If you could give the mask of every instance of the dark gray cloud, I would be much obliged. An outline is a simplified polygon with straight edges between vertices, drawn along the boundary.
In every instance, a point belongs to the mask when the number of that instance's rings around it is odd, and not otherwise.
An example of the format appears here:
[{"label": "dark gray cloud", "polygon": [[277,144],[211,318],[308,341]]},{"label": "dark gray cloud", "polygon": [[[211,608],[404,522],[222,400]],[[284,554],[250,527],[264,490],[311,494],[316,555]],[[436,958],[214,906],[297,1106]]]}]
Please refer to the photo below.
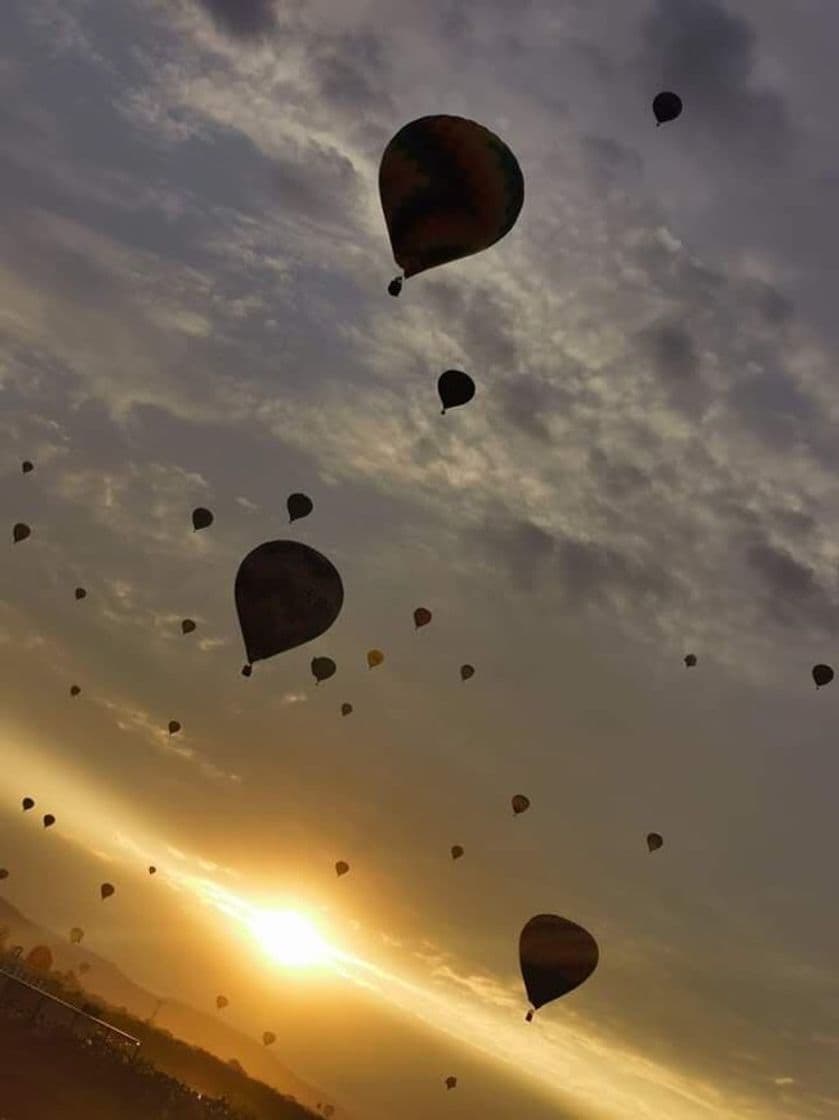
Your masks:
[{"label": "dark gray cloud", "polygon": [[273,31],[277,24],[275,0],[197,0],[211,16],[218,27],[232,36],[244,39],[261,37]]},{"label": "dark gray cloud", "polygon": [[814,571],[784,548],[776,546],[763,537],[746,548],[746,559],[750,569],[760,577],[766,592],[768,611],[775,620],[785,626],[799,626],[805,616],[816,628],[830,632],[835,629],[838,608],[836,597],[820,584]]},{"label": "dark gray cloud", "polygon": [[675,407],[689,414],[697,414],[708,404],[709,393],[701,377],[700,363],[693,337],[685,327],[678,323],[662,323],[651,326],[641,333],[640,338],[643,348],[660,382],[666,390],[670,403]]}]

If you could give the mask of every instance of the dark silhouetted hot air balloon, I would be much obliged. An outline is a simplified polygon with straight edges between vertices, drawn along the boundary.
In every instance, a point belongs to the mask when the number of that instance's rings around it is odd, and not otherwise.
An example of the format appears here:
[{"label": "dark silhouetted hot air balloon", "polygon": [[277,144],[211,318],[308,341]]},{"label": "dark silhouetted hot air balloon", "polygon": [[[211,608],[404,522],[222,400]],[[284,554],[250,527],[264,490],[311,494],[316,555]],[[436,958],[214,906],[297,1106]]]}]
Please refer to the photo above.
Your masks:
[{"label": "dark silhouetted hot air balloon", "polygon": [[263,1033],[262,1040],[264,1045],[269,1046],[273,1044],[276,1040],[276,1036],[273,1032],[267,1031]]},{"label": "dark silhouetted hot air balloon", "polygon": [[695,654],[689,653],[684,657],[684,662],[687,667],[692,667],[696,666],[697,662],[697,658]]},{"label": "dark silhouetted hot air balloon", "polygon": [[9,873],[8,869],[4,868],[0,868],[0,881],[7,879],[9,877]]},{"label": "dark silhouetted hot air balloon", "polygon": [[515,816],[528,810],[530,806],[530,800],[524,795],[518,794],[513,797],[511,803]]},{"label": "dark silhouetted hot air balloon", "polygon": [[427,625],[431,622],[432,618],[431,611],[423,607],[419,607],[414,610],[413,616],[416,630]]},{"label": "dark silhouetted hot air balloon", "polygon": [[223,995],[218,995],[216,998],[216,1005],[217,1009],[222,1010],[228,1006],[229,1002],[227,998]]},{"label": "dark silhouetted hot air balloon", "polygon": [[82,600],[87,597],[87,592],[85,588],[81,587],[76,587],[74,592],[74,596],[77,601]]},{"label": "dark silhouetted hot air balloon", "polygon": [[83,940],[84,932],[80,927],[74,927],[70,930],[69,939],[72,944],[79,944]]},{"label": "dark silhouetted hot air balloon", "polygon": [[372,669],[382,664],[384,660],[384,653],[380,650],[376,649],[372,649],[367,652],[366,658],[368,666],[368,669]]},{"label": "dark silhouetted hot air balloon", "polygon": [[342,716],[347,716],[353,712],[353,707],[351,703],[346,702],[341,704],[341,712]]},{"label": "dark silhouetted hot air balloon", "polygon": [[313,510],[313,503],[309,497],[302,493],[292,493],[287,500],[287,508],[289,515],[290,522],[307,517]]},{"label": "dark silhouetted hot air balloon", "polygon": [[287,651],[319,637],[334,623],[343,605],[344,593],[341,577],[329,560],[307,545],[293,541],[275,541],[262,544],[248,555],[240,564],[235,583],[235,600],[249,663]]},{"label": "dark silhouetted hot air balloon", "polygon": [[194,531],[198,531],[209,527],[214,522],[214,515],[210,510],[204,507],[196,507],[192,513],[192,521]]},{"label": "dark silhouetted hot air balloon", "polygon": [[656,118],[657,125],[671,121],[679,117],[683,108],[682,100],[678,95],[670,91],[662,91],[655,96],[652,103],[653,112]]},{"label": "dark silhouetted hot air balloon", "polygon": [[24,812],[31,810],[35,806],[35,802],[32,798],[28,797],[24,797],[22,800],[22,808]]},{"label": "dark silhouetted hot air balloon", "polygon": [[812,675],[817,689],[830,683],[834,677],[834,671],[829,665],[823,664],[816,664],[812,670]]},{"label": "dark silhouetted hot air balloon", "polygon": [[445,1079],[445,1083],[447,1090],[451,1090],[457,1087],[457,1078],[453,1076],[450,1076]]},{"label": "dark silhouetted hot air balloon", "polygon": [[74,684],[70,688],[70,693],[71,697],[77,697],[81,692],[80,686]]},{"label": "dark silhouetted hot air balloon", "polygon": [[[544,1005],[571,992],[585,981],[597,967],[599,956],[598,945],[590,933],[576,923],[558,916],[542,914],[533,918],[525,925],[520,936],[520,966],[527,994],[533,1008],[537,1010]],[[532,1011],[526,1017],[532,1020]]]},{"label": "dark silhouetted hot air balloon", "polygon": [[647,843],[649,852],[651,853],[661,848],[664,842],[663,838],[659,833],[652,832],[647,835]]},{"label": "dark silhouetted hot air balloon", "polygon": [[452,369],[444,371],[438,379],[438,393],[443,405],[442,414],[445,414],[448,409],[466,404],[475,396],[475,383],[469,375],[462,371]]},{"label": "dark silhouetted hot air balloon", "polygon": [[253,669],[252,664],[245,664],[241,671],[241,676],[248,678],[252,675]]},{"label": "dark silhouetted hot air balloon", "polygon": [[148,873],[151,877],[152,876],[156,874],[157,870],[156,866],[152,865],[151,864],[148,868]]},{"label": "dark silhouetted hot air balloon", "polygon": [[[524,179],[515,156],[499,137],[472,120],[442,115],[416,119],[399,130],[386,147],[379,170],[379,191],[394,257],[406,279],[425,270],[481,252],[503,238],[514,226],[524,202]],[[391,295],[398,295],[402,287],[399,277],[388,288]]]},{"label": "dark silhouetted hot air balloon", "polygon": [[195,631],[196,627],[194,620],[186,618],[182,620],[181,625],[182,634],[186,635]]},{"label": "dark silhouetted hot air balloon", "polygon": [[27,474],[34,470],[34,464],[28,460],[24,460],[21,465],[22,473]]},{"label": "dark silhouetted hot air balloon", "polygon": [[31,534],[31,529],[26,523],[16,523],[13,528],[13,539],[14,543],[18,543],[28,538]]},{"label": "dark silhouetted hot air balloon", "polygon": [[468,681],[475,673],[475,667],[469,664],[463,664],[460,669],[460,675],[463,682]]},{"label": "dark silhouetted hot air balloon", "polygon": [[349,864],[344,861],[338,861],[335,865],[335,870],[338,877],[340,877],[348,873],[350,869]]},{"label": "dark silhouetted hot air balloon", "polygon": [[113,885],[107,882],[101,884],[100,889],[100,896],[103,901],[115,894],[115,889]]},{"label": "dark silhouetted hot air balloon", "polygon": [[169,737],[181,731],[181,725],[179,721],[175,720],[170,720],[168,724],[168,729]]},{"label": "dark silhouetted hot air balloon", "polygon": [[451,856],[452,860],[457,860],[461,858],[464,854],[464,848],[459,845],[455,845],[451,847]]},{"label": "dark silhouetted hot air balloon", "polygon": [[326,657],[314,657],[311,662],[311,671],[316,680],[316,685],[330,678],[335,674],[337,667],[333,659]]},{"label": "dark silhouetted hot air balloon", "polygon": [[43,827],[46,829],[51,827],[55,823],[55,819],[54,815],[50,814],[46,814],[43,818]]}]

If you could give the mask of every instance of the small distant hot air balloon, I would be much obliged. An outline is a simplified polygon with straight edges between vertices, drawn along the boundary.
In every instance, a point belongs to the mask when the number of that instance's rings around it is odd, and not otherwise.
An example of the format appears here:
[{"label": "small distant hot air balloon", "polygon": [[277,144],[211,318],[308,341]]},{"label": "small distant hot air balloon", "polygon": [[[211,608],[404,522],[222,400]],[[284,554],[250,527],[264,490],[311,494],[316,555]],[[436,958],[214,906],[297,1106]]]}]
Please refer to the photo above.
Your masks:
[{"label": "small distant hot air balloon", "polygon": [[423,607],[419,607],[414,610],[413,616],[416,630],[427,625],[431,622],[432,618],[431,611]]},{"label": "small distant hot air balloon", "polygon": [[241,676],[248,678],[252,675],[253,669],[252,664],[246,663],[243,667],[241,671]]},{"label": "small distant hot air balloon", "polygon": [[31,529],[26,523],[16,523],[13,528],[13,539],[14,543],[18,543],[28,538],[31,534]]},{"label": "small distant hot air balloon", "polygon": [[652,832],[647,835],[647,843],[649,852],[651,853],[661,848],[664,842],[663,838],[659,833]]},{"label": "small distant hot air balloon", "polygon": [[[524,927],[520,936],[520,966],[528,997],[534,1009],[538,1010],[542,1006],[573,991],[593,973],[599,961],[599,947],[589,932],[572,921],[555,915],[543,914],[532,918]],[[533,1011],[527,1014],[527,1021],[532,1020]]]},{"label": "small distant hot air balloon", "polygon": [[50,814],[46,814],[43,818],[43,827],[46,829],[51,827],[55,823],[55,819],[54,815]]},{"label": "small distant hot air balloon", "polygon": [[81,692],[80,686],[74,684],[70,688],[70,693],[71,697],[77,697]]},{"label": "small distant hot air balloon", "polygon": [[823,664],[816,664],[812,670],[812,676],[818,689],[830,683],[834,677],[834,670],[829,665]]},{"label": "small distant hot air balloon", "polygon": [[72,944],[79,944],[83,940],[84,932],[80,927],[74,927],[70,930],[69,939]]},{"label": "small distant hot air balloon", "polygon": [[267,1031],[263,1033],[262,1039],[263,1043],[266,1047],[272,1045],[276,1040],[276,1036],[273,1032]]},{"label": "small distant hot air balloon", "polygon": [[368,666],[368,669],[372,669],[382,664],[385,658],[383,651],[376,649],[372,649],[367,652],[366,658]]},{"label": "small distant hot air balloon", "polygon": [[179,721],[175,720],[170,720],[168,724],[168,729],[169,737],[181,731],[181,725]]},{"label": "small distant hot air balloon", "polygon": [[656,118],[657,127],[664,123],[671,121],[679,117],[683,108],[682,100],[678,95],[670,91],[662,91],[655,96],[652,105],[653,111]]},{"label": "small distant hot air balloon", "polygon": [[287,508],[289,515],[290,522],[307,517],[313,510],[313,503],[309,497],[302,493],[292,493],[287,500]]},{"label": "small distant hot air balloon", "polygon": [[157,870],[156,866],[152,865],[151,864],[148,868],[148,873],[151,877],[152,876],[156,874]]},{"label": "small distant hot air balloon", "polygon": [[314,657],[311,662],[311,671],[316,680],[317,685],[333,676],[337,668],[335,661],[328,657]]},{"label": "small distant hot air balloon", "polygon": [[475,384],[472,378],[463,371],[451,369],[443,372],[438,379],[438,391],[443,407],[442,412],[443,416],[448,409],[461,406],[472,400],[475,394]]},{"label": "small distant hot air balloon", "polygon": [[182,634],[186,635],[195,631],[196,627],[194,620],[186,618],[182,620],[181,625]]},{"label": "small distant hot air balloon", "polygon": [[0,881],[7,879],[9,876],[9,871],[5,868],[0,868]]},{"label": "small distant hot air balloon", "polygon": [[353,712],[353,705],[347,702],[343,702],[341,706],[341,713],[343,717],[347,716]]},{"label": "small distant hot air balloon", "polygon": [[475,667],[469,664],[465,664],[461,666],[460,671],[461,680],[465,682],[475,675]]},{"label": "small distant hot air balloon", "polygon": [[28,797],[24,797],[22,800],[22,808],[24,812],[31,810],[35,806],[35,802],[32,798]]},{"label": "small distant hot air balloon", "polygon": [[101,884],[100,889],[100,896],[103,901],[115,894],[115,889],[113,885],[107,882]]},{"label": "small distant hot air balloon", "polygon": [[222,1010],[228,1006],[229,1002],[227,998],[223,995],[218,995],[216,998],[216,1006],[218,1010]]},{"label": "small distant hot air balloon", "polygon": [[192,522],[194,531],[198,531],[209,527],[214,522],[214,515],[210,510],[204,507],[196,507],[192,513]]},{"label": "small distant hot air balloon", "polygon": [[340,877],[348,873],[350,869],[349,864],[344,861],[338,861],[335,865],[335,870],[338,877]]},{"label": "small distant hot air balloon", "polygon": [[684,662],[687,667],[692,667],[696,666],[697,662],[697,658],[695,654],[689,653],[684,657]]},{"label": "small distant hot air balloon", "polygon": [[518,794],[513,797],[511,803],[515,816],[528,810],[531,804],[529,799],[524,795]]},{"label": "small distant hot air balloon", "polygon": [[464,856],[464,848],[460,845],[455,845],[451,847],[451,856],[452,860],[457,860]]},{"label": "small distant hot air balloon", "polygon": [[87,592],[85,588],[80,586],[75,588],[74,596],[77,601],[82,600],[87,597]]},{"label": "small distant hot air balloon", "polygon": [[450,1076],[445,1079],[445,1083],[447,1090],[451,1090],[456,1088],[458,1082],[456,1076]]},{"label": "small distant hot air balloon", "polygon": [[26,474],[31,472],[34,468],[34,464],[28,460],[24,460],[21,465],[22,473]]}]

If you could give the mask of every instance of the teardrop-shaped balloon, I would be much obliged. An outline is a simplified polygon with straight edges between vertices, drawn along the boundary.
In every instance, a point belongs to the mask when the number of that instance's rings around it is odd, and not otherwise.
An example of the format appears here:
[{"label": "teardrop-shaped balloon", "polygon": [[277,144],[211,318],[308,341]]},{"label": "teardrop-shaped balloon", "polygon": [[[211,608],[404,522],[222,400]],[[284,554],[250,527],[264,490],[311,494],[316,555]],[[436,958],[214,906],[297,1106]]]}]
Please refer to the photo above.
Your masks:
[{"label": "teardrop-shaped balloon", "polygon": [[249,662],[267,658],[304,644],[322,635],[334,622],[343,606],[344,590],[340,575],[328,559],[307,545],[294,541],[265,542],[250,553],[241,563],[236,577],[235,598],[241,628]]},{"label": "teardrop-shaped balloon", "polygon": [[181,731],[181,725],[179,721],[175,720],[170,720],[168,724],[168,729],[169,737]]},{"label": "teardrop-shaped balloon", "polygon": [[115,893],[115,887],[111,884],[106,882],[101,884],[100,889],[100,896],[103,901],[110,897]]},{"label": "teardrop-shaped balloon", "polygon": [[438,393],[443,406],[443,414],[450,408],[461,406],[472,400],[475,394],[475,383],[469,375],[459,370],[451,369],[443,372],[438,379]]},{"label": "teardrop-shaped balloon", "polygon": [[689,653],[684,657],[684,662],[687,667],[692,667],[696,666],[697,662],[697,658],[695,654]]},{"label": "teardrop-shaped balloon", "polygon": [[342,716],[346,717],[353,712],[353,707],[351,703],[345,702],[341,706],[341,712]]},{"label": "teardrop-shaped balloon", "polygon": [[71,697],[77,697],[81,692],[80,686],[74,684],[70,688],[70,693]]},{"label": "teardrop-shaped balloon", "polygon": [[31,472],[34,468],[34,464],[28,460],[24,460],[21,465],[22,473],[26,474]]},{"label": "teardrop-shaped balloon", "polygon": [[372,649],[367,652],[366,658],[369,669],[372,669],[382,664],[384,660],[384,653],[380,650],[376,649]]},{"label": "teardrop-shaped balloon", "polygon": [[348,873],[350,869],[349,864],[344,861],[338,861],[335,865],[335,870],[338,877],[340,877]]},{"label": "teardrop-shaped balloon", "polygon": [[594,938],[586,929],[567,919],[554,915],[543,914],[532,918],[524,927],[520,936],[520,966],[527,994],[533,1008],[538,1009],[553,1000],[566,995],[578,987],[594,972],[599,960],[599,948]]},{"label": "teardrop-shaped balloon", "polygon": [[652,832],[647,835],[647,843],[649,852],[651,853],[661,848],[664,842],[663,838],[659,833]]},{"label": "teardrop-shaped balloon", "polygon": [[26,523],[16,523],[13,528],[13,539],[14,543],[18,543],[28,538],[31,534],[31,529]]},{"label": "teardrop-shaped balloon", "polygon": [[415,609],[413,616],[414,618],[415,628],[418,629],[427,625],[431,622],[432,618],[431,611],[423,607],[419,607]]},{"label": "teardrop-shaped balloon", "polygon": [[267,1031],[263,1033],[262,1039],[265,1046],[269,1046],[273,1044],[276,1040],[276,1036],[273,1032]]},{"label": "teardrop-shaped balloon", "polygon": [[[524,202],[524,180],[516,157],[500,138],[476,122],[456,116],[438,115],[422,117],[407,124],[394,135],[383,154],[379,172],[379,191],[394,257],[407,278],[426,270],[485,250],[505,236],[514,226]],[[396,280],[389,287],[390,294],[399,294]]]},{"label": "teardrop-shaped balloon", "polygon": [[655,96],[652,103],[653,112],[656,118],[657,126],[675,119],[679,117],[684,107],[680,96],[670,91],[662,91]]},{"label": "teardrop-shaped balloon", "polygon": [[823,664],[816,664],[812,670],[812,675],[817,689],[830,683],[834,677],[834,670],[829,665]]},{"label": "teardrop-shaped balloon", "polygon": [[292,493],[287,500],[287,509],[289,514],[290,522],[307,517],[313,510],[313,503],[309,497],[302,493]]},{"label": "teardrop-shaped balloon", "polygon": [[317,684],[330,678],[335,674],[337,667],[335,662],[330,657],[314,657],[311,662],[311,671],[316,680]]},{"label": "teardrop-shaped balloon", "polygon": [[155,875],[157,871],[157,869],[154,865],[150,865],[148,868],[148,874],[151,876]]},{"label": "teardrop-shaped balloon", "polygon": [[511,799],[512,807],[515,815],[518,815],[528,810],[531,804],[529,798],[524,795],[518,794]]},{"label": "teardrop-shaped balloon", "polygon": [[227,998],[223,995],[218,995],[216,998],[216,1005],[217,1009],[221,1010],[228,1006],[229,1002]]},{"label": "teardrop-shaped balloon", "polygon": [[72,944],[79,944],[83,940],[84,932],[80,927],[74,927],[70,930],[69,939]]},{"label": "teardrop-shaped balloon", "polygon": [[454,845],[451,849],[451,856],[452,860],[457,860],[463,857],[464,853],[464,848],[460,845]]},{"label": "teardrop-shaped balloon", "polygon": [[196,627],[196,623],[191,619],[182,619],[181,626],[182,634],[186,635],[195,631]]},{"label": "teardrop-shaped balloon", "polygon": [[35,801],[30,797],[24,797],[22,800],[22,808],[24,812],[31,810],[35,805]]},{"label": "teardrop-shaped balloon", "polygon": [[43,825],[45,829],[51,827],[55,822],[55,817],[51,814],[46,814],[43,818]]},{"label": "teardrop-shaped balloon", "polygon": [[81,587],[76,587],[74,592],[74,596],[77,601],[83,600],[87,596],[87,592],[85,588]]},{"label": "teardrop-shaped balloon", "polygon": [[457,1087],[457,1078],[453,1076],[446,1077],[445,1083],[447,1090],[451,1090]]},{"label": "teardrop-shaped balloon", "polygon": [[253,669],[251,664],[245,664],[241,671],[241,676],[248,678],[252,675]]},{"label": "teardrop-shaped balloon", "polygon": [[214,522],[214,515],[210,510],[204,507],[196,507],[192,513],[192,522],[194,531],[202,530],[209,527]]},{"label": "teardrop-shaped balloon", "polygon": [[0,867],[0,881],[7,879],[9,877],[9,873],[8,869]]},{"label": "teardrop-shaped balloon", "polygon": [[468,681],[475,673],[475,667],[469,664],[463,664],[460,669],[460,675],[463,682]]}]

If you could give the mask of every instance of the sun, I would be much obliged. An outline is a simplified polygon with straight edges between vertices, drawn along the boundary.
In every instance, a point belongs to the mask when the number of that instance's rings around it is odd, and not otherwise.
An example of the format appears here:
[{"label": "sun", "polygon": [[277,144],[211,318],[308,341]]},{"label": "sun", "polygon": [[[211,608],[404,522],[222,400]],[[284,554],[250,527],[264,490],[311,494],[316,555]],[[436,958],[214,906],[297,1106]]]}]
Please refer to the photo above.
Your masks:
[{"label": "sun", "polygon": [[249,923],[252,931],[266,953],[278,963],[293,967],[310,967],[327,962],[332,955],[332,951],[315,926],[309,919],[294,911],[262,911],[254,914]]}]

